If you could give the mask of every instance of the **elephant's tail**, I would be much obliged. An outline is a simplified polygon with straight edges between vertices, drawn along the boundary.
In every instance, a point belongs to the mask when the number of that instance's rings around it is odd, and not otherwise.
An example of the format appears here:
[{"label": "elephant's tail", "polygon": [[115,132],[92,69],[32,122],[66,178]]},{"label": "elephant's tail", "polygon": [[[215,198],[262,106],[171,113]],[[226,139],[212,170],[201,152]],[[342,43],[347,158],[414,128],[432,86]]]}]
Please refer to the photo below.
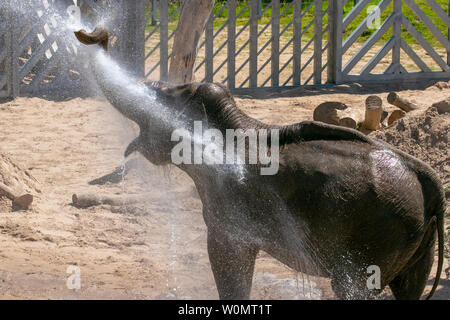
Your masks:
[{"label": "elephant's tail", "polygon": [[432,297],[436,290],[440,280],[441,273],[443,269],[444,255],[444,216],[446,208],[445,195],[443,190],[440,191],[441,195],[437,205],[435,215],[437,219],[438,246],[438,265],[432,289],[426,298],[427,301]]},{"label": "elephant's tail", "polygon": [[444,256],[444,217],[446,209],[446,201],[444,189],[437,175],[429,166],[422,162],[416,160],[415,170],[422,187],[424,197],[425,219],[427,222],[434,217],[436,218],[438,239],[438,264],[433,286],[426,299],[427,300],[431,298],[435,292],[438,286],[443,268]]},{"label": "elephant's tail", "polygon": [[[396,153],[403,157],[403,159],[416,174],[421,184],[424,197],[425,221],[430,221],[431,218],[436,217],[438,240],[438,265],[432,289],[426,298],[427,301],[433,296],[438,286],[443,268],[444,258],[444,217],[446,209],[446,201],[444,189],[436,172],[426,163],[394,147],[390,146]],[[378,140],[378,143],[385,146],[389,145],[382,141]]]}]

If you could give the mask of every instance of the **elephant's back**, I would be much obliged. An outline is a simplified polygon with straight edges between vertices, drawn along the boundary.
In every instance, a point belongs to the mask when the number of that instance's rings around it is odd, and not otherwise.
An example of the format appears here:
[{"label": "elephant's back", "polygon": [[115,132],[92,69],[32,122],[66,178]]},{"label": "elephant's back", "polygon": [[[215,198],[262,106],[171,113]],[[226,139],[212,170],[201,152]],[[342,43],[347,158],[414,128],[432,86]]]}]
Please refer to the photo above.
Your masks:
[{"label": "elephant's back", "polygon": [[404,217],[410,230],[416,229],[423,219],[423,197],[421,185],[415,172],[403,158],[391,149],[359,142],[325,141],[312,141],[298,144],[280,152],[280,171],[287,200],[293,209],[309,215],[314,219],[331,220],[341,217],[344,224],[353,219],[360,221],[386,219],[396,219]]}]

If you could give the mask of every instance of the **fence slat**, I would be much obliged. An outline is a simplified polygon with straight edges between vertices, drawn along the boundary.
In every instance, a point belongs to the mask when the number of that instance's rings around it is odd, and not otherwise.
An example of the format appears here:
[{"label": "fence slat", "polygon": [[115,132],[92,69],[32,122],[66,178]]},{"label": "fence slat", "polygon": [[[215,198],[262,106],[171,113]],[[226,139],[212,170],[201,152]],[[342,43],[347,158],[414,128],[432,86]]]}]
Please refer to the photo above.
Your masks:
[{"label": "fence slat", "polygon": [[400,59],[401,37],[401,28],[402,6],[402,0],[393,0],[393,8],[394,20],[393,29],[394,45],[392,55],[392,63],[394,70],[397,70],[400,65]]},{"label": "fence slat", "polygon": [[375,68],[378,63],[386,56],[389,51],[391,51],[394,45],[394,39],[391,37],[385,45],[378,51],[376,55],[374,55],[371,59],[361,71],[360,75],[362,75],[369,74],[372,69]]},{"label": "fence slat", "polygon": [[145,73],[145,5],[144,0],[136,0],[132,1],[126,1],[123,3],[124,19],[121,32],[122,32],[120,51],[120,57],[123,62],[128,68],[131,71],[138,77],[143,77]]},{"label": "fence slat", "polygon": [[300,0],[294,0],[294,14],[293,19],[294,23],[293,46],[293,86],[299,86],[301,82],[301,45],[302,13],[301,15],[302,1]]},{"label": "fence slat", "polygon": [[[367,16],[361,23],[352,33],[352,34],[348,36],[343,45],[342,52],[343,53],[345,53],[361,35],[362,35],[364,31],[366,31],[368,27],[368,23],[370,16]],[[391,2],[393,0],[383,0],[379,5],[380,13],[382,13]],[[340,6],[341,1],[336,1],[336,5],[340,7],[341,9],[339,10],[344,10]],[[342,18],[342,14],[341,12],[341,16]],[[342,31],[344,31],[343,28]]]},{"label": "fence slat", "polygon": [[323,0],[315,0],[314,19],[314,54],[314,84],[321,84],[322,80],[321,81],[322,58],[322,40],[323,6]]},{"label": "fence slat", "polygon": [[[346,64],[343,69],[343,73],[348,74],[353,68],[361,59],[368,51],[386,32],[394,23],[396,18],[396,14],[392,13],[384,22],[378,30],[370,37],[353,57]],[[394,41],[396,41],[395,39],[394,37]]]},{"label": "fence slat", "polygon": [[235,86],[235,46],[236,24],[236,4],[235,0],[228,0],[227,4],[228,8],[228,44],[227,48],[228,56],[227,79],[227,83],[229,88],[234,90]]},{"label": "fence slat", "polygon": [[342,3],[341,1],[329,0],[327,5],[329,6],[328,10],[330,30],[328,35],[328,39],[329,44],[328,49],[328,77],[327,82],[336,84],[341,81],[342,61],[342,56],[343,12]]},{"label": "fence slat", "polygon": [[[450,67],[450,52],[448,49],[447,51],[447,65],[449,65]],[[447,38],[450,42],[450,26],[447,30]],[[448,4],[447,13],[450,18],[450,1]]]},{"label": "fence slat", "polygon": [[425,25],[428,29],[444,47],[448,50],[450,50],[450,43],[443,35],[433,23],[429,18],[418,6],[414,1],[410,0],[403,0],[415,13]]},{"label": "fence slat", "polygon": [[359,2],[353,8],[346,16],[343,22],[343,30],[346,30],[347,28],[351,23],[362,11],[371,1],[372,0],[363,0]]},{"label": "fence slat", "polygon": [[251,1],[250,6],[250,61],[249,65],[250,79],[250,87],[255,88],[257,87],[257,67],[258,61],[257,57],[258,45],[258,1]]},{"label": "fence slat", "polygon": [[160,46],[160,79],[167,82],[168,76],[168,0],[160,0],[160,41],[161,45]]},{"label": "fence slat", "polygon": [[8,21],[9,31],[6,35],[6,46],[9,53],[6,59],[6,73],[8,85],[7,88],[7,96],[10,98],[16,98],[20,93],[19,71],[18,58],[18,41],[16,41],[19,32],[17,23],[15,18],[7,12],[6,20]]},{"label": "fence slat", "polygon": [[279,36],[280,30],[280,0],[272,0],[272,37],[271,60],[271,83],[272,87],[279,87],[279,46],[280,34]]},{"label": "fence slat", "polygon": [[445,63],[439,55],[433,48],[426,40],[416,29],[409,21],[409,20],[402,16],[402,23],[408,31],[425,50],[436,63],[445,71],[449,71],[450,67]]},{"label": "fence slat", "polygon": [[402,38],[401,40],[401,47],[416,64],[423,72],[431,72],[430,68],[426,65],[423,61],[407,43]]},{"label": "fence slat", "polygon": [[214,27],[213,23],[214,19],[213,12],[211,12],[210,17],[207,22],[205,32],[205,62],[206,60],[205,69],[205,80],[208,82],[213,82],[213,60],[213,53]]}]

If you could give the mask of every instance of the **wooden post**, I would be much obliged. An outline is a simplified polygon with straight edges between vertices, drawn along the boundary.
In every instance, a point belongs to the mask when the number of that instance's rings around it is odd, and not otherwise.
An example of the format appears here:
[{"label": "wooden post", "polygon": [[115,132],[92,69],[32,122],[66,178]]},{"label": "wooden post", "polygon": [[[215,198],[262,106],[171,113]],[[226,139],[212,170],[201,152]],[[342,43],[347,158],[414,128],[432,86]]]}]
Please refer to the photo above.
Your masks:
[{"label": "wooden post", "polygon": [[395,14],[395,18],[393,28],[394,45],[392,55],[392,63],[393,69],[391,70],[395,73],[400,73],[400,59],[401,37],[401,32],[402,4],[402,0],[394,0],[394,5],[393,9]]},{"label": "wooden post", "polygon": [[8,90],[8,97],[13,99],[19,96],[20,92],[19,68],[18,61],[18,26],[13,15],[8,12],[6,12],[9,26],[9,32],[7,32],[6,41],[6,46],[9,53],[6,62]]},{"label": "wooden post", "polygon": [[164,81],[168,81],[168,0],[160,0],[160,80]]},{"label": "wooden post", "polygon": [[365,118],[363,124],[363,128],[369,130],[377,130],[380,128],[380,124],[381,118],[383,112],[382,105],[382,99],[377,96],[369,96],[366,100],[366,107]]},{"label": "wooden post", "polygon": [[[447,65],[449,65],[450,67],[450,51],[447,50]],[[447,31],[447,38],[450,42],[450,28],[448,28]],[[449,0],[448,7],[448,11],[447,13],[450,18],[450,2]]]},{"label": "wooden post", "polygon": [[152,0],[152,12],[151,25],[154,26],[157,24],[157,0]]},{"label": "wooden post", "polygon": [[258,4],[256,0],[252,0],[250,4],[250,61],[249,65],[250,81],[250,88],[257,88],[257,67],[258,63],[257,59],[258,45],[258,7],[257,9]]},{"label": "wooden post", "polygon": [[205,78],[207,82],[213,82],[213,73],[214,67],[213,62],[214,48],[213,50],[214,30],[213,22],[214,16],[212,10],[210,16],[206,25],[205,36]]},{"label": "wooden post", "polygon": [[228,63],[227,71],[228,75],[228,88],[233,89],[235,88],[235,46],[236,24],[236,0],[227,0],[228,12],[228,41],[227,45],[228,59],[227,63]]},{"label": "wooden post", "polygon": [[279,37],[280,29],[280,0],[272,0],[272,41],[271,64],[271,83],[272,87],[279,87],[279,41],[280,35]]},{"label": "wooden post", "polygon": [[315,31],[314,38],[314,84],[321,84],[322,62],[322,29],[323,7],[323,0],[315,0],[314,21],[314,33]]},{"label": "wooden post", "polygon": [[302,18],[301,14],[302,0],[294,0],[294,14],[293,18],[294,24],[293,47],[293,86],[300,86],[301,82],[301,38]]},{"label": "wooden post", "polygon": [[121,50],[120,51],[121,59],[126,67],[134,74],[139,77],[144,77],[145,69],[145,5],[144,0],[136,0],[132,1],[123,1],[124,21],[122,28]]},{"label": "wooden post", "polygon": [[342,63],[342,49],[343,25],[343,9],[341,0],[329,0],[328,16],[329,24],[329,33],[328,62],[328,78],[327,82],[336,84],[341,81]]}]

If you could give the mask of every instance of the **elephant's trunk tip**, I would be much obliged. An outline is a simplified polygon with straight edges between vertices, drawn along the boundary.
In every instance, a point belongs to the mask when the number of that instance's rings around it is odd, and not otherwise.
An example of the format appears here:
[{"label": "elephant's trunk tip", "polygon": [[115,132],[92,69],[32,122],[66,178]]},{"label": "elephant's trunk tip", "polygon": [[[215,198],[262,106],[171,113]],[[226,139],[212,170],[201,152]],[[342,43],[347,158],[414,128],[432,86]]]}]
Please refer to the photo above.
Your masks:
[{"label": "elephant's trunk tip", "polygon": [[86,45],[89,45],[98,44],[106,51],[108,50],[109,34],[109,33],[106,29],[101,27],[97,27],[92,33],[89,33],[84,30],[82,30],[74,32],[75,35],[78,40],[82,43]]}]

